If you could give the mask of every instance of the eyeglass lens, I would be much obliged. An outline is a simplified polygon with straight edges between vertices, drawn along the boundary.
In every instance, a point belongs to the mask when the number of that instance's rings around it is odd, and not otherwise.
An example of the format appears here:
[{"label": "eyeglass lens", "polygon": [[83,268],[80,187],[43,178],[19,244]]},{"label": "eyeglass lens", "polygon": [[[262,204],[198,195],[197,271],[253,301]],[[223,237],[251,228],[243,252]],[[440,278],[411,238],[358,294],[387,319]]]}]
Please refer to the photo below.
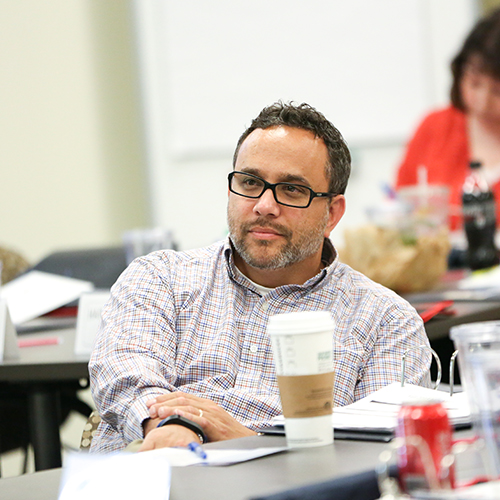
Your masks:
[{"label": "eyeglass lens", "polygon": [[[277,202],[298,207],[305,207],[310,203],[311,192],[307,187],[295,184],[283,183],[275,184],[274,192]],[[246,197],[257,198],[262,195],[266,187],[265,181],[260,178],[240,173],[234,173],[231,182],[231,189],[238,194]]]}]

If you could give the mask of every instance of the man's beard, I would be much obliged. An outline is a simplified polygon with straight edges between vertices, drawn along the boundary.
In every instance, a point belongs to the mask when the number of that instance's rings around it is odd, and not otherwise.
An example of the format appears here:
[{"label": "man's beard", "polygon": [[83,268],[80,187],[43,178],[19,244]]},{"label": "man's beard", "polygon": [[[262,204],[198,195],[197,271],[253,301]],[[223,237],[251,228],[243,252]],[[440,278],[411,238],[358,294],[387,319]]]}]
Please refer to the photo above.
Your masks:
[{"label": "man's beard", "polygon": [[[327,210],[324,217],[316,227],[311,228],[299,235],[297,241],[293,242],[293,231],[284,226],[274,223],[263,217],[259,218],[252,222],[239,225],[235,218],[228,209],[228,225],[230,237],[235,249],[246,264],[255,268],[273,270],[287,267],[306,259],[318,251],[323,244],[325,231],[328,221],[329,214]],[[275,250],[274,255],[258,255],[259,249],[251,249],[245,237],[253,227],[272,228],[285,238],[285,243]],[[277,243],[273,241],[261,240],[254,242],[256,246],[263,249]]]}]

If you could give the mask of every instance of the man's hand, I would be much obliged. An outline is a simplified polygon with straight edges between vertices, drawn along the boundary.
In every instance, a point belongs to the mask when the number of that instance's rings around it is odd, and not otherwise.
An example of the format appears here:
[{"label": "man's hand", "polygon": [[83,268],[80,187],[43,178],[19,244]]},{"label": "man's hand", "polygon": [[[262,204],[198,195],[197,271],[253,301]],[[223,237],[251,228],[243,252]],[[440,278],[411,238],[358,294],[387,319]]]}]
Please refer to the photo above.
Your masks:
[{"label": "man's hand", "polygon": [[144,430],[145,438],[139,449],[139,452],[168,447],[185,447],[192,442],[199,442],[199,438],[197,434],[183,426],[173,424],[161,427],[162,428],[156,428],[158,421],[154,420],[147,420],[144,425]]},{"label": "man's hand", "polygon": [[181,415],[196,423],[202,427],[209,441],[218,441],[253,435],[257,434],[256,433],[242,425],[227,412],[213,401],[190,394],[179,392],[172,393],[159,396],[152,400],[146,402],[149,409],[151,419],[159,422],[159,419],[163,419],[171,415]]}]

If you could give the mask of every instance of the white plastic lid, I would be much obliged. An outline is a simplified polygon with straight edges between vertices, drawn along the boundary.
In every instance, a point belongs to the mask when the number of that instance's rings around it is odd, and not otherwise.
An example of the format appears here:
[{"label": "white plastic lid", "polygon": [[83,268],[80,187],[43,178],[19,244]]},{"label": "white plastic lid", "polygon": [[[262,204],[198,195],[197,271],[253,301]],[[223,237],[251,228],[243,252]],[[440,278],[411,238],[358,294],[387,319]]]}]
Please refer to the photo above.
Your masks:
[{"label": "white plastic lid", "polygon": [[453,327],[450,330],[450,336],[452,340],[471,342],[491,342],[500,341],[500,321],[490,321],[484,322],[468,323]]},{"label": "white plastic lid", "polygon": [[268,327],[269,334],[283,335],[311,333],[329,331],[333,331],[335,325],[329,311],[301,311],[274,315],[269,318]]}]

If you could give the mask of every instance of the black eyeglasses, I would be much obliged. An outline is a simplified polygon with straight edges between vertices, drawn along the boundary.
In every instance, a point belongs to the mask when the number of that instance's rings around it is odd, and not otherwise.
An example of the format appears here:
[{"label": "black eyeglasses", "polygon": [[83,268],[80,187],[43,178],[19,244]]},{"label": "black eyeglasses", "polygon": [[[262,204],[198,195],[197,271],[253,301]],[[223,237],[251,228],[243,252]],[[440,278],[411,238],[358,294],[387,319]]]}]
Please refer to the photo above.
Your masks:
[{"label": "black eyeglasses", "polygon": [[229,186],[229,190],[233,193],[240,196],[256,199],[261,197],[267,189],[271,189],[273,193],[275,201],[279,204],[286,206],[297,208],[308,208],[314,198],[330,198],[336,196],[334,193],[316,192],[308,187],[302,185],[289,183],[278,183],[272,184],[259,177],[252,174],[237,171],[233,171],[228,176]]}]

